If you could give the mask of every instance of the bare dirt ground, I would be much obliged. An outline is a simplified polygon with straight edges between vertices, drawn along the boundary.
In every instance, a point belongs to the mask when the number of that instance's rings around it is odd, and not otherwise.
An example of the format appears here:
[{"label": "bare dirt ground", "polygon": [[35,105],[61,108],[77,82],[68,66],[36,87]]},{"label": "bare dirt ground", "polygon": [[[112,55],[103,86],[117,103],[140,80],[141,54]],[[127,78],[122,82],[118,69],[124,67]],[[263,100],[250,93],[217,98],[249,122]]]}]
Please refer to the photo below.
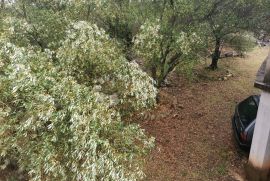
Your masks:
[{"label": "bare dirt ground", "polygon": [[[238,149],[232,136],[231,119],[236,104],[251,94],[256,94],[260,91],[252,87],[257,70],[262,62],[268,54],[269,48],[258,48],[253,51],[245,58],[238,58],[222,59],[219,63],[220,69],[214,72],[204,69],[202,65],[196,69],[198,81],[191,82],[180,76],[173,74],[170,78],[171,86],[162,88],[160,92],[160,102],[155,109],[150,112],[144,114],[145,120],[140,123],[147,133],[156,138],[156,146],[148,158],[145,170],[147,176],[146,181],[181,181],[190,180],[199,181],[214,180],[223,181],[244,180],[244,167],[247,162],[248,154]],[[234,76],[222,81],[218,78],[224,76],[229,70]]]}]

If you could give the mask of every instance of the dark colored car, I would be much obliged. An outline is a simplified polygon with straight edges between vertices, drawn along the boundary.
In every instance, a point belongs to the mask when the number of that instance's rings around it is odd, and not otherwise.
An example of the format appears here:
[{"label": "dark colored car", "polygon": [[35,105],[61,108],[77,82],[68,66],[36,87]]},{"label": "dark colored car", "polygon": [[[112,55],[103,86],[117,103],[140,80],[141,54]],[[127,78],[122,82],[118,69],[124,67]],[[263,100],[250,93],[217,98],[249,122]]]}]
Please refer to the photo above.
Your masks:
[{"label": "dark colored car", "polygon": [[236,140],[240,146],[240,147],[245,148],[250,148],[253,136],[258,107],[259,105],[260,100],[260,96],[258,95],[254,95],[249,97],[243,101],[239,103],[236,107],[234,115],[232,119],[232,124]]}]

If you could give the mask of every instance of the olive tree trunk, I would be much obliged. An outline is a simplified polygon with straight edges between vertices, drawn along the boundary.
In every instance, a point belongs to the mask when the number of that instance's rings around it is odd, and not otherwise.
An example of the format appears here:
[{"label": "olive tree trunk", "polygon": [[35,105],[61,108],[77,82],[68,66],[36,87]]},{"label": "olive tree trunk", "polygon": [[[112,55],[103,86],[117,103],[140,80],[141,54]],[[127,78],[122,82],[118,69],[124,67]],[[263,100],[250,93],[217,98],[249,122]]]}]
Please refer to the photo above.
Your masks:
[{"label": "olive tree trunk", "polygon": [[210,66],[209,67],[213,70],[217,69],[218,67],[218,61],[220,57],[220,55],[221,51],[220,53],[221,40],[220,38],[216,38],[216,42],[214,51],[212,55],[212,62]]}]

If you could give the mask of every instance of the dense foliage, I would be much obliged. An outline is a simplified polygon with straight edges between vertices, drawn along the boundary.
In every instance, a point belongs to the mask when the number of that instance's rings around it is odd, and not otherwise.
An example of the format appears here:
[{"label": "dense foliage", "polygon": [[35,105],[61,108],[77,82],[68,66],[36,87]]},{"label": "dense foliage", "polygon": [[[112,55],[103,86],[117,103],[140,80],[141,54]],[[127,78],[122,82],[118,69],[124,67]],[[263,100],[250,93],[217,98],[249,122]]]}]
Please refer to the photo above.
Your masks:
[{"label": "dense foliage", "polygon": [[[73,23],[72,19],[65,18],[39,8],[28,6],[32,15],[27,12],[27,18],[7,17],[5,21],[5,32],[1,39],[0,60],[0,139],[0,151],[1,155],[18,161],[19,166],[28,172],[30,179],[35,180],[136,180],[144,176],[142,169],[143,157],[153,145],[153,138],[148,138],[138,125],[125,123],[123,119],[129,119],[129,115],[136,111],[153,106],[155,102],[156,91],[153,80],[134,63],[129,63],[125,58],[117,42],[111,39],[105,32],[94,24],[83,21]],[[44,24],[40,22],[49,22]]]},{"label": "dense foliage", "polygon": [[153,78],[157,81],[157,85],[160,86],[166,78],[169,73],[178,65],[181,59],[185,61],[185,56],[189,55],[193,53],[192,51],[195,46],[200,42],[200,38],[195,33],[177,32],[172,32],[171,37],[166,36],[166,32],[163,32],[162,28],[158,22],[153,23],[147,22],[141,26],[139,34],[135,37],[134,42],[134,47],[138,54],[146,60],[146,66],[150,71]]},{"label": "dense foliage", "polygon": [[176,66],[178,66],[180,62],[192,60],[195,60],[197,55],[200,53],[196,52],[203,46],[203,38],[200,33],[201,27],[200,25],[189,22],[188,18],[194,11],[194,2],[183,0],[185,1],[161,1],[153,2],[153,9],[150,9],[150,12],[153,12],[149,19],[141,26],[138,33],[134,38],[134,49],[140,57],[144,59],[145,65],[151,75],[156,81],[158,86],[162,85],[170,72],[174,70]]},{"label": "dense foliage", "polygon": [[240,34],[231,34],[224,37],[224,44],[229,47],[232,47],[237,53],[242,54],[251,50],[256,46],[256,40],[253,34],[243,32]]},{"label": "dense foliage", "polygon": [[[218,61],[220,57],[221,49],[224,44],[227,37],[236,37],[236,39],[240,40],[238,34],[246,34],[246,30],[250,30],[250,23],[255,15],[254,10],[256,6],[256,3],[252,3],[252,1],[246,0],[245,1],[239,0],[203,0],[198,2],[197,7],[199,12],[193,16],[193,17],[199,21],[206,23],[206,27],[204,30],[205,35],[209,37],[209,39],[213,42],[210,46],[212,50],[212,64],[208,67],[214,70],[218,68]],[[246,49],[243,47],[239,47],[242,45],[240,41],[238,42],[238,49]],[[246,39],[242,37],[242,40],[248,40]]]}]

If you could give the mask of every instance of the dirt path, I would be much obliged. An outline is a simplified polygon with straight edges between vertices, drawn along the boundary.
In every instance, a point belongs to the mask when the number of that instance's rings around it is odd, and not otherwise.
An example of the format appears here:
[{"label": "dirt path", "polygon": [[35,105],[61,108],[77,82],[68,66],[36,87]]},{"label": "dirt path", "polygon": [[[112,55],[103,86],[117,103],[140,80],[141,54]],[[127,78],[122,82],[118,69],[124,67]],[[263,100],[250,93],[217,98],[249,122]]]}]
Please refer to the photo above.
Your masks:
[{"label": "dirt path", "polygon": [[226,81],[211,80],[217,75],[204,69],[200,74],[204,74],[204,79],[194,83],[190,83],[183,78],[174,75],[172,78],[172,86],[161,90],[160,103],[157,108],[147,115],[148,120],[141,123],[148,133],[156,138],[156,147],[151,154],[148,159],[145,170],[148,181],[179,181],[192,180],[197,181],[214,180],[225,181],[240,180],[243,173],[243,167],[247,160],[247,155],[236,148],[232,135],[231,122],[231,117],[236,103],[250,95],[258,92],[253,86],[255,75],[258,68],[268,52],[267,48],[253,50],[247,58],[243,59],[237,58],[228,60],[224,59],[220,61],[221,70],[218,74],[223,74],[228,68],[235,76]]}]

